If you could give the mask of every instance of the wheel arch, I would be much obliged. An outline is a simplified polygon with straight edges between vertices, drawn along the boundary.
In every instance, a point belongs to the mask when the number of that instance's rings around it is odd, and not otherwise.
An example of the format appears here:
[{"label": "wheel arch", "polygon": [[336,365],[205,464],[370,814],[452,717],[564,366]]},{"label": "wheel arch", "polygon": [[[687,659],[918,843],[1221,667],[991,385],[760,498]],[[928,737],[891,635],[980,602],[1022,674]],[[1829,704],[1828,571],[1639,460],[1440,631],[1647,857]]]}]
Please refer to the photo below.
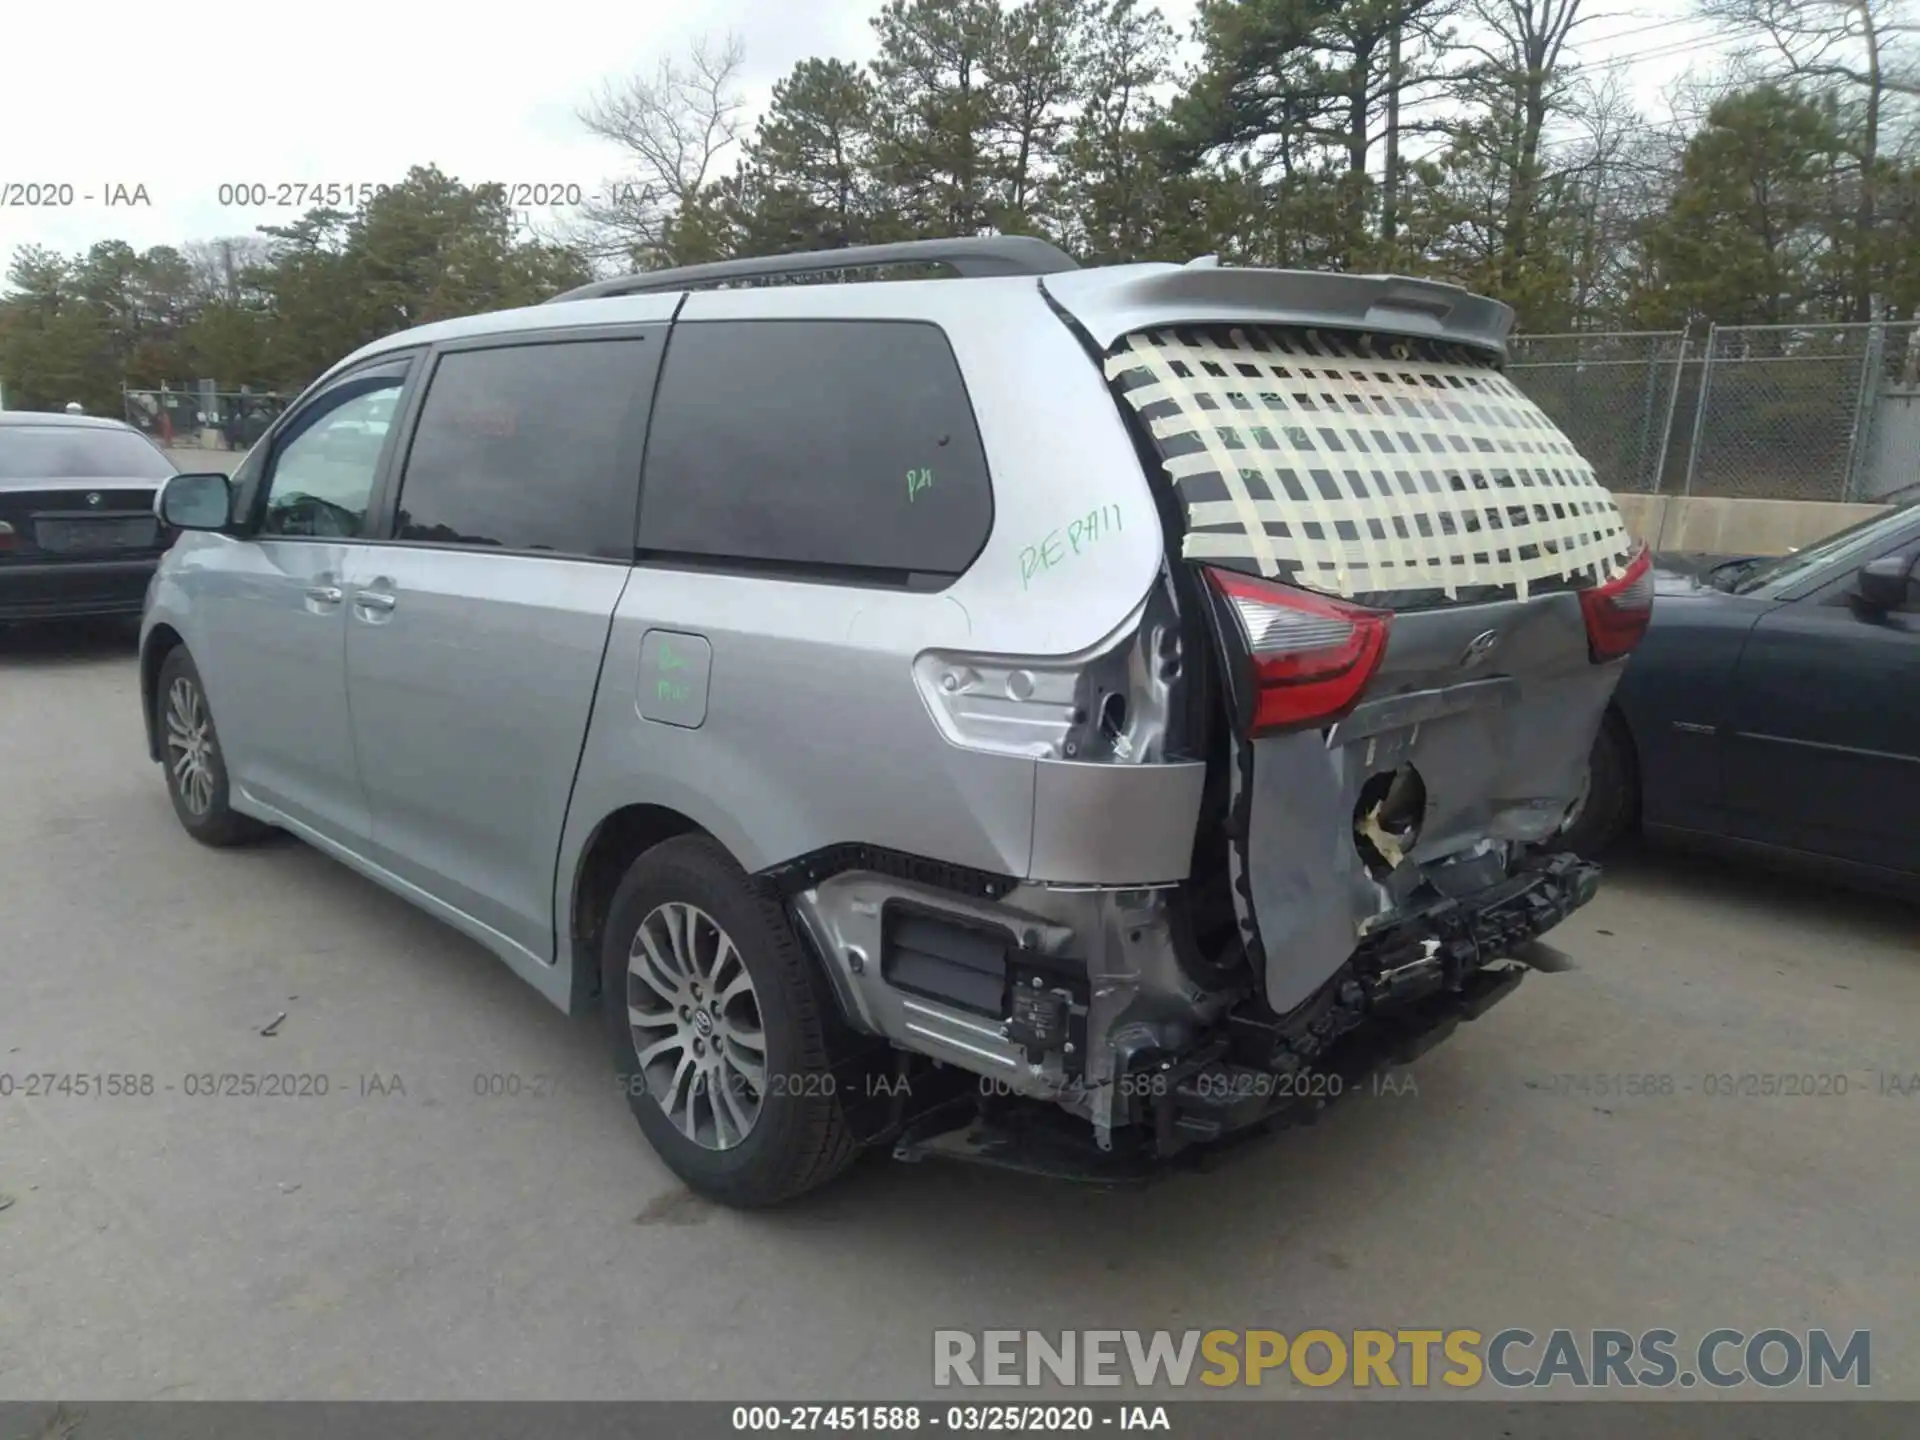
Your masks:
[{"label": "wheel arch", "polygon": [[139,665],[139,680],[143,721],[150,760],[157,763],[162,760],[160,735],[157,720],[157,692],[159,673],[168,655],[185,643],[183,637],[170,625],[163,622],[154,625],[143,642]]},{"label": "wheel arch", "polygon": [[1602,719],[1602,725],[1616,735],[1620,743],[1620,753],[1624,771],[1625,804],[1620,834],[1629,836],[1639,830],[1643,808],[1643,779],[1638,742],[1630,719],[1616,697],[1610,698]]},{"label": "wheel arch", "polygon": [[703,835],[722,844],[712,832],[681,811],[654,803],[633,803],[619,807],[601,818],[589,834],[571,874],[564,913],[571,968],[569,1014],[590,1011],[600,995],[600,950],[606,918],[614,892],[635,859],[665,841],[687,834]]}]

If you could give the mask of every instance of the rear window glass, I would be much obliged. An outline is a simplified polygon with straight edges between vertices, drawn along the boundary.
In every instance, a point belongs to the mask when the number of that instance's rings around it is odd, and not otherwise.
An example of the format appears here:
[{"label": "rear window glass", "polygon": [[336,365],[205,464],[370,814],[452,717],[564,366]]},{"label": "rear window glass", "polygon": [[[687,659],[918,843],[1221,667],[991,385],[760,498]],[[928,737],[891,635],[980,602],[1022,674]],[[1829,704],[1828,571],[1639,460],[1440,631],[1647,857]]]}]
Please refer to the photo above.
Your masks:
[{"label": "rear window glass", "polygon": [[642,491],[639,542],[643,551],[798,568],[956,575],[964,571],[983,547],[991,525],[992,499],[984,453],[958,366],[943,331],[928,323],[873,321],[685,321],[674,328],[655,406]]},{"label": "rear window glass", "polygon": [[1633,543],[1619,509],[1567,437],[1487,359],[1463,347],[1393,337],[1249,326],[1206,326],[1140,332],[1123,338],[1107,357],[1106,374],[1124,403],[1142,420],[1186,512],[1185,556],[1341,596],[1398,606],[1499,598],[1588,585],[1617,573]]},{"label": "rear window glass", "polygon": [[174,473],[174,468],[154,446],[131,431],[76,426],[0,425],[0,482],[49,479],[118,478],[159,481]]}]

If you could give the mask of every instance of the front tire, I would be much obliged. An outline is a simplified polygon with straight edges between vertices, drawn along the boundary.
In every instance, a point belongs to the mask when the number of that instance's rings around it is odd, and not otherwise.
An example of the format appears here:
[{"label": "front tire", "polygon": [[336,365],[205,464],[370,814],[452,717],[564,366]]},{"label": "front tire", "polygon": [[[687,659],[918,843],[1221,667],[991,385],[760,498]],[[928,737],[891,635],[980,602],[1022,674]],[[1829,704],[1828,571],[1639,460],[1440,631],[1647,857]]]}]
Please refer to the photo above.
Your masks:
[{"label": "front tire", "polygon": [[1557,836],[1558,843],[1587,859],[1596,858],[1635,826],[1638,814],[1637,774],[1630,742],[1621,722],[1609,712],[1598,732],[1589,758],[1586,788]]},{"label": "front tire", "polygon": [[663,1160],[693,1191],[740,1208],[773,1205],[826,1183],[848,1165],[857,1151],[838,1095],[830,1042],[831,1000],[776,895],[744,872],[719,844],[704,836],[682,836],[652,848],[633,863],[611,900],[602,953],[603,999],[621,1085],[640,1127]]},{"label": "front tire", "polygon": [[270,832],[270,827],[234,811],[230,805],[229,781],[222,750],[200,677],[184,646],[172,649],[162,662],[156,688],[156,730],[161,739],[162,759],[170,801],[183,828],[200,843],[223,848],[257,840]]}]

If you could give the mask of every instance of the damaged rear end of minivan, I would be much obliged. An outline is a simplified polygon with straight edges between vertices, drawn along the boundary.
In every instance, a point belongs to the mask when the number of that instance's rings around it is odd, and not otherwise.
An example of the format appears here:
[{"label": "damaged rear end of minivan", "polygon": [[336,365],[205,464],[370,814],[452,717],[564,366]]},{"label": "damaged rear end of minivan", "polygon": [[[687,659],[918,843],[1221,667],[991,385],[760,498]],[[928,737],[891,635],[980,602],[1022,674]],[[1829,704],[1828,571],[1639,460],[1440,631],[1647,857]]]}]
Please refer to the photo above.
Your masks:
[{"label": "damaged rear end of minivan", "polygon": [[[982,945],[993,951],[996,925],[1012,938],[986,963],[977,1034],[920,1048],[995,1080],[903,1130],[895,1150],[906,1159],[944,1153],[1069,1175],[1144,1173],[1314,1115],[1380,1069],[1409,1062],[1554,960],[1536,941],[1596,893],[1598,868],[1555,846],[1619,671],[1651,617],[1650,560],[1576,448],[1502,373],[1510,310],[1452,287],[1408,279],[1154,265],[1046,276],[1046,299],[1101,371],[1152,491],[1167,544],[1161,580],[1107,652],[1059,668],[1065,715],[1057,754],[1112,767],[1113,785],[1080,784],[1077,822],[1121,829],[1193,824],[1191,865],[1178,884],[1027,884],[975,902]],[[1155,807],[1136,775],[1201,772],[1199,807]],[[929,682],[930,706],[961,712]],[[926,949],[959,951],[927,930]]]}]

